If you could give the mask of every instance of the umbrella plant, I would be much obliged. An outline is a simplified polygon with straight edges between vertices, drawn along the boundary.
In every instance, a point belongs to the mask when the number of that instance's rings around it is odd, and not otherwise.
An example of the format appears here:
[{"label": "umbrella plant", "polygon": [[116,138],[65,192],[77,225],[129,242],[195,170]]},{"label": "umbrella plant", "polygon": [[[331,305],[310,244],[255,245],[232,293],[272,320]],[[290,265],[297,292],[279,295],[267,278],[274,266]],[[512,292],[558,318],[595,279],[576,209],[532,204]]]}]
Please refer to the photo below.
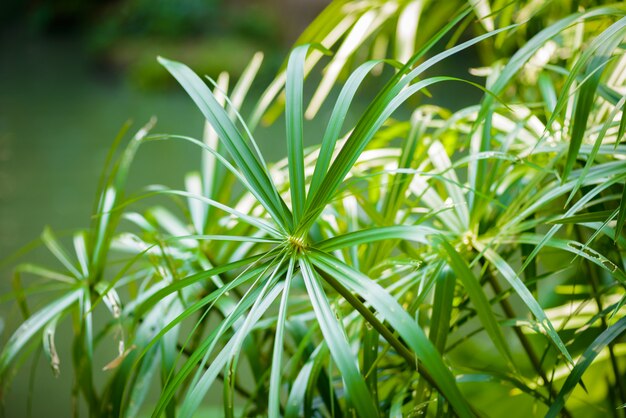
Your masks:
[{"label": "umbrella plant", "polygon": [[[503,416],[564,416],[623,415],[625,352],[623,225],[626,218],[624,108],[626,7],[610,5],[559,13],[536,14],[539,30],[497,1],[488,10],[474,2],[434,28],[427,37],[398,37],[404,56],[357,61],[343,82],[333,68],[344,64],[346,50],[324,42],[341,15],[359,2],[336,1],[311,26],[291,52],[282,71],[246,117],[243,106],[263,57],[257,55],[231,90],[228,76],[205,80],[183,64],[160,57],[159,62],[176,79],[207,120],[202,139],[170,134],[153,134],[153,120],[124,145],[125,129],[115,141],[99,185],[91,227],[72,236],[73,251],[48,228],[41,240],[60,263],[56,268],[22,264],[16,268],[14,298],[25,318],[5,344],[0,355],[0,374],[3,384],[33,346],[41,346],[55,373],[62,369],[54,340],[58,322],[71,320],[75,332],[72,349],[75,391],[92,416],[196,416],[213,404],[224,416]],[[129,194],[125,186],[132,160],[145,144],[162,140],[191,142],[202,155],[200,167],[186,176],[184,191],[156,184]],[[438,64],[465,50],[525,36],[524,41],[506,57],[493,55],[478,72],[486,77],[484,84],[436,73]],[[254,136],[262,115],[284,115],[287,158],[276,162],[266,161]],[[452,94],[457,83],[469,83],[483,95],[480,101],[466,108],[451,110],[413,100],[443,82]],[[322,82],[338,86],[334,100],[324,86],[307,101],[305,83],[322,54],[331,56]],[[360,13],[357,25],[379,34],[391,5]],[[331,105],[322,131],[309,130],[306,120],[324,100]],[[115,341],[119,355],[101,367],[94,348]],[[482,22],[476,34],[459,42],[465,24],[478,17]],[[373,93],[362,85],[378,70],[385,80]],[[29,301],[47,294],[47,302],[34,312]],[[207,401],[213,388],[221,389],[224,399]],[[369,101],[364,111],[355,110],[355,100]],[[424,18],[437,10],[432,4],[422,10]],[[305,136],[316,144],[305,146]]]}]

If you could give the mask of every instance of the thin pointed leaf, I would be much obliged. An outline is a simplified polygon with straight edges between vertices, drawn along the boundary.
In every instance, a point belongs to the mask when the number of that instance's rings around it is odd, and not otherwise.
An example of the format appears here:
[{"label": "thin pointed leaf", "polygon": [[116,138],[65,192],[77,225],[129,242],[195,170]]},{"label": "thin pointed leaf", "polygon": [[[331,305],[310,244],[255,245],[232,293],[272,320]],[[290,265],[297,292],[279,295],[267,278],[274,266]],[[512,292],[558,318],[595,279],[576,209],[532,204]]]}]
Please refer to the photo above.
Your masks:
[{"label": "thin pointed leaf", "polygon": [[626,106],[622,104],[622,115],[620,119],[620,123],[619,125],[618,132],[615,143],[615,147],[617,147],[621,141],[626,131]]},{"label": "thin pointed leaf", "polygon": [[[596,161],[596,158],[606,135],[614,119],[618,112],[620,107],[626,103],[626,96],[624,96],[613,109],[598,133],[596,141],[595,141],[591,151],[587,157],[587,161],[580,174],[577,179],[577,181],[566,202],[565,206],[567,207],[584,182],[589,171]],[[578,150],[580,150],[580,146],[579,144]]]},{"label": "thin pointed leaf", "polygon": [[623,190],[622,195],[620,200],[619,211],[617,219],[615,234],[614,240],[617,241],[620,235],[626,221],[626,182],[623,186]]},{"label": "thin pointed leaf", "polygon": [[291,216],[285,204],[280,198],[276,189],[269,176],[258,160],[241,134],[232,122],[223,107],[216,101],[215,97],[206,84],[191,70],[183,64],[159,57],[159,61],[179,82],[187,92],[218,134],[221,141],[252,187],[249,191],[253,194],[272,216],[276,222],[286,230],[290,230]]},{"label": "thin pointed leaf", "polygon": [[613,215],[615,211],[613,210],[604,210],[606,211],[592,212],[586,213],[554,219],[548,222],[555,224],[570,224],[604,221]]},{"label": "thin pointed leaf", "polygon": [[25,321],[21,325],[8,340],[0,354],[0,376],[4,376],[16,356],[24,351],[25,347],[29,342],[32,337],[51,321],[79,299],[82,294],[82,290],[76,290],[61,297],[32,315]]},{"label": "thin pointed leaf", "polygon": [[303,130],[303,97],[304,63],[310,45],[304,45],[296,48],[291,52],[287,68],[286,91],[286,104],[285,113],[289,176],[292,208],[295,225],[301,218],[306,197],[304,171]]},{"label": "thin pointed leaf", "polygon": [[445,266],[438,275],[436,280],[432,306],[432,311],[430,325],[429,338],[440,353],[445,353],[446,342],[450,329],[450,321],[452,313],[456,281],[451,269]]},{"label": "thin pointed leaf", "polygon": [[584,372],[589,368],[598,354],[626,330],[626,317],[621,319],[605,330],[589,345],[572,370],[569,374],[546,415],[546,418],[555,418],[565,405],[566,400],[575,387],[580,383]]},{"label": "thin pointed leaf", "polygon": [[319,153],[309,189],[309,197],[316,192],[329,167],[332,156],[344,122],[357,89],[367,75],[380,61],[369,61],[358,67],[350,76],[343,87],[338,97],[330,117],[327,123],[327,127],[323,136]]},{"label": "thin pointed leaf", "polygon": [[339,235],[317,243],[314,247],[320,250],[329,252],[338,249],[365,244],[395,239],[399,239],[428,244],[429,242],[428,237],[436,234],[440,234],[441,232],[433,228],[424,225],[375,227]]},{"label": "thin pointed leaf", "polygon": [[[192,382],[191,387],[196,388],[197,381],[203,378],[205,383],[209,386],[226,363],[231,355],[230,351],[234,346],[235,341],[231,338],[218,354],[219,359],[214,359],[215,367],[211,368],[211,373],[207,374],[203,369],[207,362],[207,357],[212,351],[225,331],[235,323],[256,300],[262,289],[253,286],[221,323],[219,327],[209,334],[189,357],[177,373],[169,377],[152,414],[155,418],[160,416],[185,380],[195,371],[197,376]],[[243,275],[240,279],[218,289],[189,308],[182,314],[178,316],[165,327],[159,333],[144,349],[143,355],[167,332],[175,325],[194,312],[224,295],[231,288],[244,282],[247,278]],[[202,392],[190,390],[186,397],[187,411],[192,412],[201,402],[206,388],[202,387]],[[260,273],[253,270],[249,276]]]},{"label": "thin pointed leaf", "polygon": [[232,99],[232,106],[233,110],[229,111],[229,115],[233,118],[234,114],[234,110],[240,110],[251,86],[260,68],[264,58],[264,54],[261,52],[256,52],[251,60],[242,73],[239,79],[233,89],[231,97]]},{"label": "thin pointed leaf", "polygon": [[79,278],[83,277],[82,275],[71,260],[67,252],[61,245],[56,238],[54,234],[50,228],[46,227],[43,232],[41,237],[43,242],[54,255],[67,269],[74,277]]},{"label": "thin pointed leaf", "polygon": [[306,259],[300,259],[300,267],[308,293],[321,329],[334,361],[340,372],[346,391],[346,395],[350,404],[356,411],[360,417],[377,418],[376,410],[364,379],[358,368],[358,362],[356,356],[352,353],[343,328],[332,310],[319,280]]},{"label": "thin pointed leaf", "polygon": [[[254,294],[255,303],[246,317],[243,325],[237,331],[233,337],[229,339],[227,343],[217,357],[211,361],[208,369],[203,373],[201,378],[194,384],[191,390],[184,399],[181,406],[180,413],[180,417],[192,417],[204,398],[208,390],[219,373],[231,358],[239,352],[242,339],[247,335],[251,328],[261,317],[267,310],[279,294],[283,288],[282,283],[269,289],[264,289],[258,296]],[[267,284],[271,285],[273,280],[269,279]]]},{"label": "thin pointed leaf", "polygon": [[489,301],[476,277],[467,264],[450,243],[444,239],[439,239],[438,241],[447,254],[450,262],[450,266],[462,283],[477,313],[482,325],[497,349],[509,363],[510,367],[514,367],[514,361],[507,343],[501,328],[496,319]]},{"label": "thin pointed leaf", "polygon": [[[308,223],[320,213],[326,203],[330,200],[341,183],[375,133],[399,106],[415,93],[433,84],[444,81],[467,81],[449,77],[434,77],[419,81],[409,86],[422,72],[453,54],[468,48],[500,32],[510,29],[509,26],[472,39],[464,43],[438,54],[427,60],[405,75],[401,70],[396,77],[392,78],[381,92],[374,100],[356,126],[340,151],[316,193],[312,195],[306,209],[305,219]],[[406,71],[427,49],[428,44],[423,50],[419,51],[405,67]],[[306,224],[301,227],[307,227],[310,225]]]},{"label": "thin pointed leaf", "polygon": [[507,262],[503,259],[492,249],[479,242],[474,242],[476,247],[484,256],[501,274],[522,300],[538,321],[540,326],[569,363],[573,363],[572,357],[549,319],[537,301]]},{"label": "thin pointed leaf", "polygon": [[271,418],[280,418],[280,396],[282,368],[282,360],[284,349],[283,345],[284,341],[284,332],[289,296],[289,292],[295,264],[295,259],[291,257],[285,279],[285,283],[279,309],[276,327],[276,331],[273,349],[270,378],[268,407],[269,405],[268,416]]},{"label": "thin pointed leaf", "polygon": [[593,41],[590,49],[594,51],[594,55],[588,63],[585,80],[579,90],[573,117],[573,122],[571,133],[570,143],[563,172],[563,181],[567,180],[577,158],[586,130],[590,112],[595,99],[596,91],[599,85],[602,74],[614,50],[623,39],[626,28],[626,16],[612,25]]},{"label": "thin pointed leaf", "polygon": [[[202,194],[206,197],[211,198],[215,198],[215,190],[217,189],[220,178],[221,167],[216,164],[217,153],[203,153],[201,162],[202,184]],[[205,147],[216,151],[220,149],[220,144],[218,134],[207,119],[205,121],[202,143]],[[214,91],[216,101],[221,107],[225,107],[225,102],[226,94],[221,92],[228,92],[229,77],[227,72],[223,72],[219,74]],[[207,217],[211,211],[210,208],[206,208]]]},{"label": "thin pointed leaf", "polygon": [[385,289],[363,274],[352,269],[348,266],[326,253],[316,251],[311,254],[311,258],[317,267],[333,276],[349,289],[356,293],[372,305],[400,335],[417,357],[415,367],[417,367],[417,358],[421,362],[437,384],[440,390],[453,407],[458,415],[462,417],[472,417],[474,414],[466,399],[461,393],[455,382],[453,375],[443,361],[441,356],[420,327]]},{"label": "thin pointed leaf", "polygon": [[307,392],[309,388],[309,384],[322,366],[322,361],[328,351],[323,349],[324,345],[322,344],[311,354],[303,366],[302,366],[292,384],[285,409],[285,418],[298,418],[303,416],[303,412],[307,412],[306,403]]},{"label": "thin pointed leaf", "polygon": [[[500,72],[490,89],[494,96],[489,95],[484,98],[473,129],[477,129],[479,122],[485,121],[487,126],[490,125],[493,111],[494,100],[505,88],[509,82],[530,59],[545,43],[559,34],[564,30],[577,21],[605,15],[612,16],[623,15],[624,11],[617,7],[601,7],[582,13],[572,14],[543,29],[521,47],[508,61],[506,65]],[[470,183],[473,189],[484,192],[484,188],[489,184],[485,179],[487,175],[487,160],[478,160],[470,166]],[[478,152],[490,151],[491,147],[489,135],[483,135]],[[471,209],[473,213],[481,208],[480,199],[474,199]],[[555,111],[546,125],[550,127],[558,112]],[[484,133],[490,133],[485,128]]]}]

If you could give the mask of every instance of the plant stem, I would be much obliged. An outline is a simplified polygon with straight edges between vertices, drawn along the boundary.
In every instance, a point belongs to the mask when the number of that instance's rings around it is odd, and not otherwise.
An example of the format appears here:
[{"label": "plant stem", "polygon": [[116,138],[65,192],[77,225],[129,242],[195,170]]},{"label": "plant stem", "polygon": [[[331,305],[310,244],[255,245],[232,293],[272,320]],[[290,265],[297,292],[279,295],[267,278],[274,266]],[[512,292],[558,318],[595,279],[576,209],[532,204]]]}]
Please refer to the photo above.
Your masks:
[{"label": "plant stem", "polygon": [[[253,395],[237,383],[236,379],[232,379],[234,380],[234,387],[235,391],[245,398],[250,399]],[[182,346],[179,342],[177,345],[177,349],[182,352],[185,356],[190,357],[193,355],[193,351],[187,348]],[[224,378],[223,371],[218,374],[218,379],[223,382]],[[205,365],[204,368],[208,370],[208,365]]]},{"label": "plant stem", "polygon": [[398,339],[391,330],[380,321],[370,309],[338,281],[333,277],[320,269],[316,268],[317,273],[351,305],[355,309],[360,313],[363,317],[385,339],[408,364],[413,365],[417,365],[417,371],[430,385],[441,393],[435,381],[429,373],[418,360],[415,354]]},{"label": "plant stem", "polygon": [[[611,365],[620,399],[622,404],[626,404],[626,391],[623,384],[616,356],[614,350],[614,342],[610,342],[607,347],[608,348]],[[589,282],[591,286],[592,295],[599,313],[603,312],[603,307],[598,288],[599,283],[599,279],[597,275],[597,271],[590,264],[586,259],[582,262],[589,278],[590,278]],[[577,238],[579,242],[583,242],[583,236],[579,226],[576,224],[575,229]],[[604,331],[609,327],[605,316],[600,316],[602,328]],[[620,415],[625,416],[626,411],[622,408],[623,413]]]},{"label": "plant stem", "polygon": [[[534,368],[547,386],[551,396],[556,397],[557,393],[544,371],[540,361],[533,349],[532,345],[527,337],[519,326],[514,326],[513,329],[529,359]],[[486,274],[489,282],[493,290],[497,295],[502,293],[502,289],[495,276],[489,268],[486,268]],[[499,303],[508,319],[516,318],[515,313],[508,299],[501,299]],[[571,415],[567,409],[563,406],[562,414],[567,417],[571,417]]]}]

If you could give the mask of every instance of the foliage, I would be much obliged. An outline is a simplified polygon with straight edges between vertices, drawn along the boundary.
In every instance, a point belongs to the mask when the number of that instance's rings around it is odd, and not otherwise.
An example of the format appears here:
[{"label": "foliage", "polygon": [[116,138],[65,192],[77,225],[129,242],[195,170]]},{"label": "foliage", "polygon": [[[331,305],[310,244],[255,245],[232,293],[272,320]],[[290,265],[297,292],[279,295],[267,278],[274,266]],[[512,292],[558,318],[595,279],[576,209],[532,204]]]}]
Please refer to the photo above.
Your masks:
[{"label": "foliage", "polygon": [[[193,416],[202,407],[212,386],[223,389],[223,415],[302,416],[397,416],[421,414],[431,416],[594,416],[623,414],[624,390],[624,221],[626,217],[624,107],[626,7],[612,4],[533,21],[543,25],[506,59],[492,61],[480,72],[486,76],[483,99],[476,105],[453,112],[430,104],[412,108],[406,100],[438,83],[467,82],[434,73],[439,62],[476,45],[531,33],[526,23],[505,17],[495,1],[488,15],[473,2],[447,23],[447,13],[403,65],[394,60],[359,61],[339,91],[318,145],[305,148],[305,120],[305,75],[311,72],[318,53],[330,53],[315,27],[336,28],[348,1],[338,1],[303,36],[307,42],[294,48],[284,69],[246,118],[241,115],[244,100],[262,60],[257,54],[232,90],[225,74],[208,85],[183,63],[158,59],[186,91],[208,121],[203,138],[148,134],[151,125],[142,129],[117,153],[124,132],[116,139],[100,185],[91,228],[74,236],[72,255],[49,229],[41,239],[60,263],[57,269],[24,264],[16,269],[14,297],[26,317],[0,353],[0,373],[3,383],[31,346],[41,345],[56,372],[61,367],[54,343],[57,324],[66,319],[74,324],[73,357],[76,389],[94,416],[135,416],[144,408],[156,416]],[[138,194],[127,194],[124,186],[134,155],[144,143],[180,139],[202,149],[201,169],[186,176],[184,191],[153,184]],[[283,95],[287,159],[268,165],[253,137],[261,116],[282,109]],[[353,124],[345,122],[366,77],[384,64],[396,69]],[[113,339],[119,342],[119,356],[104,367],[110,378],[103,387],[96,386],[94,348]],[[458,28],[474,14],[494,19],[484,32],[456,45]],[[31,314],[29,300],[45,291],[49,301]],[[105,306],[111,320],[96,329],[93,316]],[[155,199],[161,203],[142,212],[139,204]],[[393,118],[402,107],[410,109],[410,118]],[[148,396],[152,386],[161,388],[157,401]],[[40,277],[25,287],[22,275]],[[341,46],[327,68],[341,58]]]}]

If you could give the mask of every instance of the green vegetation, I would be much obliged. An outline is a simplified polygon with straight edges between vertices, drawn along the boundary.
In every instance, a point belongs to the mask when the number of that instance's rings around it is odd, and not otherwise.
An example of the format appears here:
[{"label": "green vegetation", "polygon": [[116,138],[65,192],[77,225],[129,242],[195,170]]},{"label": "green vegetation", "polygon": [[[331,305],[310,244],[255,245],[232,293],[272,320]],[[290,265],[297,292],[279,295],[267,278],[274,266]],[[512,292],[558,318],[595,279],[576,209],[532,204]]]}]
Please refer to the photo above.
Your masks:
[{"label": "green vegetation", "polygon": [[[61,321],[72,322],[75,414],[83,401],[92,416],[194,416],[209,404],[207,395],[216,388],[224,394],[220,404],[223,416],[520,416],[624,416],[626,351],[623,339],[625,290],[626,146],[621,143],[626,127],[624,107],[626,7],[620,4],[593,7],[572,2],[450,2],[451,11],[425,1],[356,2],[336,1],[306,30],[278,75],[255,105],[243,107],[263,57],[256,55],[231,89],[227,74],[207,82],[182,63],[159,57],[159,62],[178,81],[208,121],[202,138],[151,134],[152,121],[122,147],[128,126],[116,138],[99,185],[91,227],[72,236],[73,251],[48,228],[40,238],[59,263],[49,267],[22,264],[16,268],[13,296],[25,318],[0,353],[0,375],[3,385],[32,348],[43,350],[56,374],[61,367],[54,332]],[[202,166],[185,177],[185,191],[155,184],[132,194],[124,188],[134,155],[147,143],[166,140],[192,143],[202,154]],[[480,103],[455,111],[408,100],[446,83],[452,95],[457,83],[468,83],[485,92]],[[269,164],[262,156],[253,134],[261,121],[272,122],[283,115],[287,159]],[[479,48],[485,66],[472,72],[486,77],[484,85],[438,73],[437,64],[471,48]],[[305,77],[318,71],[318,62],[328,65],[311,100],[305,99]],[[383,73],[376,94],[369,96],[361,88],[373,71]],[[363,96],[369,104],[353,123],[345,122],[355,100]],[[109,362],[96,357],[101,345],[118,345],[118,357]],[[305,116],[327,119],[325,132],[308,131]],[[325,101],[333,110],[315,116]],[[317,139],[315,146],[305,147],[304,137]],[[411,117],[397,117],[401,108]]]}]

